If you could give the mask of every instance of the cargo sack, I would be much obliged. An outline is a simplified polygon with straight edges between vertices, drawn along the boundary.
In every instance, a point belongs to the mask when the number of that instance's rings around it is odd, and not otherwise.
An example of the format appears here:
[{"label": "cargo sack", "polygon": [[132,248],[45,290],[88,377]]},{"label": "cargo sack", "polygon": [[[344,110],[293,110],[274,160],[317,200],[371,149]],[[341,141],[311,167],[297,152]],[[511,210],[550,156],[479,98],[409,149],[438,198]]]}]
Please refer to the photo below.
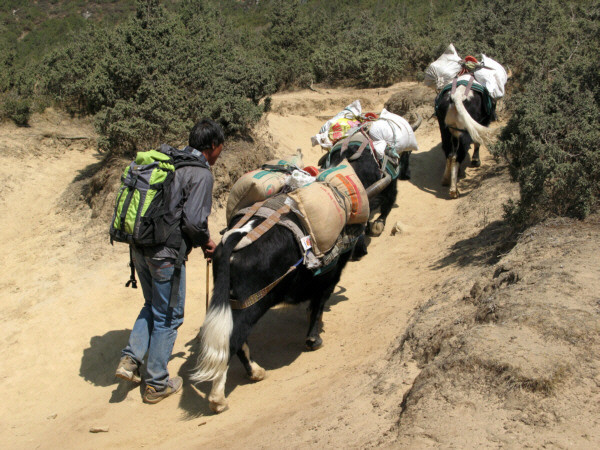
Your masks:
[{"label": "cargo sack", "polygon": [[144,152],[139,152],[134,160],[124,171],[115,204],[114,213],[109,232],[112,241],[123,242],[140,246],[151,246],[165,243],[170,233],[170,225],[166,223],[164,218],[166,205],[169,197],[169,186],[174,175],[175,167],[172,158],[165,154],[155,150]]},{"label": "cargo sack", "polygon": [[484,67],[474,72],[474,79],[487,89],[490,95],[493,99],[497,99],[503,97],[505,92],[505,85],[508,79],[507,73],[503,66],[491,58],[488,57],[484,54],[482,54],[482,62]]},{"label": "cargo sack", "polygon": [[360,126],[361,122],[360,120],[351,119],[345,118],[340,118],[332,124],[328,132],[329,141],[333,144],[344,138],[349,135],[350,131],[354,128]]},{"label": "cargo sack", "polygon": [[462,68],[460,63],[461,59],[452,43],[450,44],[441,56],[427,67],[424,74],[424,84],[439,91],[441,89],[455,77],[456,77]]},{"label": "cargo sack", "polygon": [[314,254],[319,258],[332,249],[345,225],[351,223],[366,223],[369,215],[369,207],[368,198],[365,190],[348,161],[343,161],[340,165],[321,173],[318,177],[318,181],[288,194],[296,203],[301,214],[300,219],[304,227],[310,235]]},{"label": "cargo sack", "polygon": [[322,172],[317,177],[317,181],[329,184],[337,189],[343,196],[346,204],[347,218],[347,224],[365,224],[368,220],[370,212],[368,197],[365,189],[353,168],[347,160],[343,160],[340,164]]},{"label": "cargo sack", "polygon": [[[360,125],[360,118],[362,114],[362,108],[359,100],[356,100],[348,105],[341,111],[322,125],[318,134],[317,134],[310,139],[313,146],[318,145],[324,148],[331,148],[337,140],[343,139],[351,128],[349,125],[349,121],[356,121]],[[337,127],[336,131],[331,129]],[[335,140],[331,140],[332,136]]]},{"label": "cargo sack", "polygon": [[384,156],[387,147],[398,156],[403,152],[408,151],[418,151],[418,146],[414,132],[410,124],[402,117],[388,111],[384,108],[381,113],[378,120],[371,123],[368,131],[369,137],[373,140],[376,153],[381,160]]},{"label": "cargo sack", "polygon": [[231,189],[228,199],[226,209],[226,220],[228,224],[236,212],[257,202],[262,201],[280,192],[285,185],[288,178],[293,169],[298,168],[303,168],[303,163],[300,155],[292,155],[290,156],[285,156],[281,159],[268,161],[262,168],[249,172],[245,174],[237,180]]}]

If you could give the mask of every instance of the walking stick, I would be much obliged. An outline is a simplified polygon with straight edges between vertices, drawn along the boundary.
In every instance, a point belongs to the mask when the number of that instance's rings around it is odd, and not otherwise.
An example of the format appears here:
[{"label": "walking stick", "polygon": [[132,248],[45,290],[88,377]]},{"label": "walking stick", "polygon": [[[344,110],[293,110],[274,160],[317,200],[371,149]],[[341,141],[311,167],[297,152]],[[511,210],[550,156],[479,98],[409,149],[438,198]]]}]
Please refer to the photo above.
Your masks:
[{"label": "walking stick", "polygon": [[206,311],[208,310],[209,302],[209,277],[210,261],[207,260],[206,265]]}]

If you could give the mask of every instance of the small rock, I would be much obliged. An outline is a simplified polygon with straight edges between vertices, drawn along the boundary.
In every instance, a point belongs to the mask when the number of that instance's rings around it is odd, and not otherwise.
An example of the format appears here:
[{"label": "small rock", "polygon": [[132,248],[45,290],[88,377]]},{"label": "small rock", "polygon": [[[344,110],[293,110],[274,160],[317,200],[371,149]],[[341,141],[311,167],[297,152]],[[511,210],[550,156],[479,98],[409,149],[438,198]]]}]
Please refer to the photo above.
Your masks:
[{"label": "small rock", "polygon": [[391,231],[391,235],[393,236],[397,234],[402,234],[406,232],[407,230],[405,225],[399,221],[397,221],[394,225]]},{"label": "small rock", "polygon": [[92,433],[108,432],[109,431],[109,427],[107,426],[92,426],[91,428],[90,426],[89,432]]},{"label": "small rock", "polygon": [[56,418],[57,417],[57,413],[54,413],[48,416],[47,417],[48,420],[51,420]]}]

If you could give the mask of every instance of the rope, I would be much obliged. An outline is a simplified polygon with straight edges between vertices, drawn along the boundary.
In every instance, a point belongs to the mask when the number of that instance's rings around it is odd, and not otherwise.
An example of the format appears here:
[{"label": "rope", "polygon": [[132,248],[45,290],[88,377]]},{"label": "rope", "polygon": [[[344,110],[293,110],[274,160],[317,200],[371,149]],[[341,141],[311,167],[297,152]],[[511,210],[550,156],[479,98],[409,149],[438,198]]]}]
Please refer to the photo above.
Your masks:
[{"label": "rope", "polygon": [[263,298],[278,284],[289,274],[295,270],[304,259],[304,255],[300,260],[293,265],[280,277],[271,283],[269,285],[253,294],[243,301],[239,301],[234,299],[230,299],[230,304],[232,309],[244,309],[249,307],[253,305],[259,301]]}]

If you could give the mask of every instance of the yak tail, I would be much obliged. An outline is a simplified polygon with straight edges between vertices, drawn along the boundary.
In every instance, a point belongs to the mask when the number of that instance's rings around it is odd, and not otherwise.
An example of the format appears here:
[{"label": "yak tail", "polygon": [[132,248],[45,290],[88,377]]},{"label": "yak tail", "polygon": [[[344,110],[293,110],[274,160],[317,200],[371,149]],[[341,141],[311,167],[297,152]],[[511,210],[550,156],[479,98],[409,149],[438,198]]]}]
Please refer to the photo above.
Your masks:
[{"label": "yak tail", "polygon": [[230,339],[233,329],[232,311],[230,305],[230,258],[233,250],[239,241],[246,233],[233,233],[225,242],[215,255],[214,264],[215,281],[211,303],[200,331],[200,352],[197,364],[190,379],[195,382],[210,381],[222,375],[227,369],[230,356]]},{"label": "yak tail", "polygon": [[492,139],[494,135],[493,131],[488,127],[481,125],[472,118],[464,106],[463,102],[466,98],[465,95],[466,86],[458,86],[455,93],[450,96],[456,108],[459,117],[465,125],[465,128],[472,140],[476,143],[488,146],[492,143]]}]

